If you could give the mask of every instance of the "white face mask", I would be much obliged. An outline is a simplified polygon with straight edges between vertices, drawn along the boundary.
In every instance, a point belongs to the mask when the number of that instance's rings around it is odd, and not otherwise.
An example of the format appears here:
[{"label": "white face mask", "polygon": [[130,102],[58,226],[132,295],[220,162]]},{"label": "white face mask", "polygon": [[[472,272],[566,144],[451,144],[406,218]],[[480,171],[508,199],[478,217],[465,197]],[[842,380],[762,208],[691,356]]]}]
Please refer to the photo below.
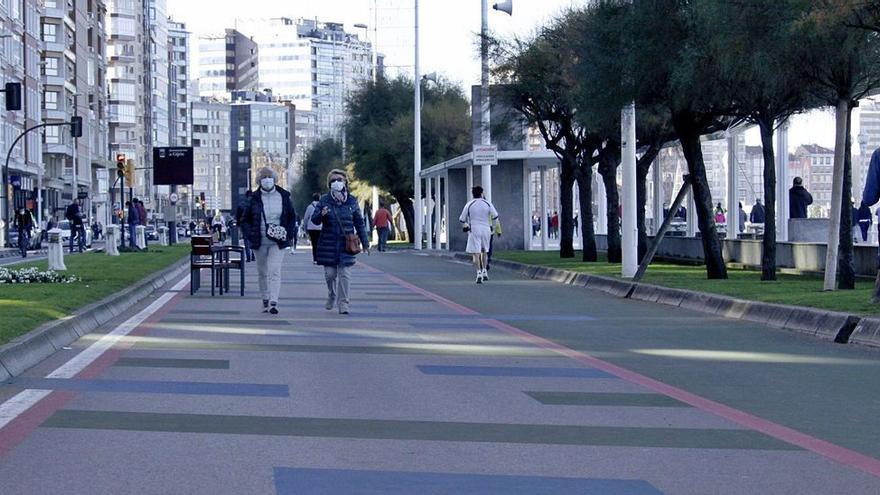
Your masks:
[{"label": "white face mask", "polygon": [[345,183],[342,181],[333,181],[335,182],[331,182],[330,186],[331,190],[338,192],[339,192],[343,191],[345,187]]},{"label": "white face mask", "polygon": [[263,190],[269,191],[274,188],[275,182],[274,184],[274,179],[270,177],[268,177],[260,179],[260,184]]}]

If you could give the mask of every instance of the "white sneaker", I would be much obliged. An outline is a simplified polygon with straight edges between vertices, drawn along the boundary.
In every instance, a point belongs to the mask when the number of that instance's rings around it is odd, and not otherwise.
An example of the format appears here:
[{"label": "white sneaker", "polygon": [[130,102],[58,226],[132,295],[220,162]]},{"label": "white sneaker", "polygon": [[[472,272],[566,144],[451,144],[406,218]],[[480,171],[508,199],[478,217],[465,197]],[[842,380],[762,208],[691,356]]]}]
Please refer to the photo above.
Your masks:
[{"label": "white sneaker", "polygon": [[476,279],[476,283],[478,284],[482,284],[483,279],[482,276],[482,272],[477,272]]},{"label": "white sneaker", "polygon": [[488,281],[489,279],[488,275],[488,271],[484,269],[483,271],[482,269],[481,275],[484,281]]}]

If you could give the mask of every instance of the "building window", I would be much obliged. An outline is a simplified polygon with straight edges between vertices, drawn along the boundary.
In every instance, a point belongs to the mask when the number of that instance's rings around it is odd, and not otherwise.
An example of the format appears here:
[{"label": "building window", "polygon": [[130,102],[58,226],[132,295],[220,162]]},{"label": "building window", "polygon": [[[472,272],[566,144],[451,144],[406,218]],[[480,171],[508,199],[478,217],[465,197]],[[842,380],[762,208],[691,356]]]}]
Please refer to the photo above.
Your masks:
[{"label": "building window", "polygon": [[59,59],[50,57],[45,59],[45,63],[43,68],[45,76],[58,76],[58,67]]},{"label": "building window", "polygon": [[56,126],[45,127],[45,142],[48,144],[61,144],[61,136],[59,130],[60,128]]},{"label": "building window", "polygon": [[44,108],[51,110],[58,110],[58,95],[59,95],[57,91],[46,91],[44,95]]},{"label": "building window", "polygon": [[42,37],[43,41],[53,43],[57,41],[57,25],[48,23],[42,25]]}]

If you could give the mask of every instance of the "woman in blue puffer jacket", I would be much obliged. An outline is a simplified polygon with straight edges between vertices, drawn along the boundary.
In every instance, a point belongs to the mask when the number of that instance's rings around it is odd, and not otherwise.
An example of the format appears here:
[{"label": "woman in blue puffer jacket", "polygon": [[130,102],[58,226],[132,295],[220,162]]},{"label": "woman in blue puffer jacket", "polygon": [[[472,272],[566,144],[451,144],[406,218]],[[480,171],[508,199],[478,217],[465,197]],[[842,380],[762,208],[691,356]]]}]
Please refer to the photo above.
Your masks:
[{"label": "woman in blue puffer jacket", "polygon": [[328,297],[324,308],[331,311],[336,304],[340,314],[349,314],[349,302],[351,267],[356,263],[356,255],[349,253],[346,248],[346,234],[355,233],[360,239],[364,249],[369,253],[369,243],[362,213],[355,198],[349,194],[347,172],[335,168],[328,175],[329,192],[321,197],[311,219],[313,223],[322,226],[316,257],[317,264],[323,266],[328,290]]}]

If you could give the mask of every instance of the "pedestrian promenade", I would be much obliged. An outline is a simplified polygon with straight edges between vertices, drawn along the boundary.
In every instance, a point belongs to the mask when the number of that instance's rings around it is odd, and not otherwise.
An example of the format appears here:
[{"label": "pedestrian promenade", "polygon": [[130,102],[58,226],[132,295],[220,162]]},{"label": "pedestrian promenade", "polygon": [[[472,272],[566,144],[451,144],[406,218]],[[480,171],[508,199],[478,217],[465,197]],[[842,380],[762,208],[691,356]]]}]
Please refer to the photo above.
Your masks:
[{"label": "pedestrian promenade", "polygon": [[[809,381],[821,389],[862,382],[845,373],[876,373],[880,358],[875,352],[841,349],[780,332],[636,301],[625,301],[557,284],[522,279],[509,272],[493,269],[490,282],[477,287],[466,264],[404,252],[360,256],[352,277],[351,315],[324,310],[324,275],[304,250],[285,258],[279,316],[262,313],[254,263],[248,264],[246,296],[239,297],[234,276],[230,294],[212,298],[206,286],[190,297],[186,278],[102,330],[0,388],[0,492],[20,494],[141,493],[232,494],[455,493],[636,495],[782,493],[880,493],[879,427],[869,425],[878,411],[872,398],[853,398],[852,407],[863,407],[865,422],[849,428],[834,417],[812,417]],[[745,349],[747,336],[767,335],[763,353]],[[684,348],[707,351],[702,360],[681,358]],[[786,363],[786,356],[799,356],[813,367]],[[752,354],[753,360],[730,358],[738,352]],[[787,404],[786,393],[804,402]],[[784,396],[769,398],[766,386]]]}]

